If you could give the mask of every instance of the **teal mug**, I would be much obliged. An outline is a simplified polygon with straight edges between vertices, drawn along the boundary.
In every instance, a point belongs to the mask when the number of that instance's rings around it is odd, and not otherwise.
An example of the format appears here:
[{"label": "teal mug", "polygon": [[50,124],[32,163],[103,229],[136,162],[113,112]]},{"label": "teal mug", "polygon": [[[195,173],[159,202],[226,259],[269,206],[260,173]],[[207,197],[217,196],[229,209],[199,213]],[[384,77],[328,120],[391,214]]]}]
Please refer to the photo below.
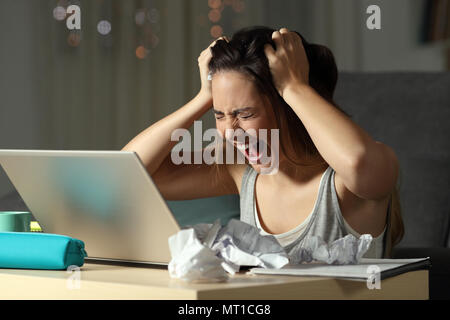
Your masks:
[{"label": "teal mug", "polygon": [[30,232],[31,212],[4,211],[0,211],[0,232]]}]

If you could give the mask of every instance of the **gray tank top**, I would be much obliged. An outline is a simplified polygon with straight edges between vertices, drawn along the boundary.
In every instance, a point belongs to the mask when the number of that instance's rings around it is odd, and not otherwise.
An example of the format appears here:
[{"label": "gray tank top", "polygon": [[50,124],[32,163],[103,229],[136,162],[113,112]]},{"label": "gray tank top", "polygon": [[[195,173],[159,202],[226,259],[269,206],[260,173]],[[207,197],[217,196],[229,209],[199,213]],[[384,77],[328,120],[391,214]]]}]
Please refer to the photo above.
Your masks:
[{"label": "gray tank top", "polygon": [[[359,239],[360,235],[353,230],[344,219],[341,212],[335,188],[334,180],[335,172],[330,166],[322,176],[316,201],[308,223],[305,229],[297,239],[283,248],[289,253],[298,246],[302,246],[305,238],[309,236],[320,236],[325,242],[329,243],[348,234],[352,234]],[[254,194],[256,179],[258,174],[249,164],[244,173],[242,180],[240,198],[240,220],[253,226],[257,227],[255,216],[255,198]],[[391,203],[389,203],[387,215],[385,231],[379,236],[373,239],[369,248],[364,257],[367,258],[388,258],[391,250],[389,246],[390,230],[390,211]]]}]

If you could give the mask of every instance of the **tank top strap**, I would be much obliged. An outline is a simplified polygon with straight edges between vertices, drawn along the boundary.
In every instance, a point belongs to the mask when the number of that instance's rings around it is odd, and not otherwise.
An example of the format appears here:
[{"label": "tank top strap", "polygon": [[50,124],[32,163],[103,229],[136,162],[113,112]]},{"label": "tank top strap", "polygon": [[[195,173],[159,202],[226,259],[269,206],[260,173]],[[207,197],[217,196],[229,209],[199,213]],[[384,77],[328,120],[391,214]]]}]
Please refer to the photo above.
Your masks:
[{"label": "tank top strap", "polygon": [[254,215],[254,206],[253,208],[254,200],[254,194],[256,178],[258,174],[251,166],[247,166],[242,178],[241,186],[240,199],[240,220],[246,223],[256,227],[256,221]]}]

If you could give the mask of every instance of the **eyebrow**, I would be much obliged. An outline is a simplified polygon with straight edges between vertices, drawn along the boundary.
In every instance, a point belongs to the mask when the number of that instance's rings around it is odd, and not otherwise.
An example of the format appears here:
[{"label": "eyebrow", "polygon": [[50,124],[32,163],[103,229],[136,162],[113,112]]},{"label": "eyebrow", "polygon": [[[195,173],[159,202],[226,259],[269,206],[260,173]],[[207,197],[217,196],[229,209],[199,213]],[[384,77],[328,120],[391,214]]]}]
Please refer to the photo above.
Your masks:
[{"label": "eyebrow", "polygon": [[[254,108],[252,107],[247,107],[243,108],[240,108],[232,111],[231,114],[232,115],[240,113],[251,110],[252,109]],[[217,109],[213,109],[215,114],[217,114],[224,115],[224,112],[216,110]]]}]

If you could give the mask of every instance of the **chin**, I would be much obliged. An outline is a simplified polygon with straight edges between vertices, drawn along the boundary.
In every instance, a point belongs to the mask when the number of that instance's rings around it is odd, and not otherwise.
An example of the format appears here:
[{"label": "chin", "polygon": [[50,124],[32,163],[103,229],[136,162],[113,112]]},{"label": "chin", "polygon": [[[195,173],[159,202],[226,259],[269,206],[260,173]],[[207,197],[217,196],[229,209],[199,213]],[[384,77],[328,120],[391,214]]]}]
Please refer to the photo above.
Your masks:
[{"label": "chin", "polygon": [[278,171],[278,166],[272,167],[271,163],[267,165],[265,165],[258,163],[257,164],[249,163],[249,164],[258,174],[271,175],[276,174]]},{"label": "chin", "polygon": [[278,172],[278,157],[273,158],[271,155],[267,155],[267,151],[271,151],[271,145],[267,143],[263,140],[259,140],[255,143],[232,143],[237,150],[245,159],[247,164],[251,166],[254,170],[260,174],[274,174]]}]

